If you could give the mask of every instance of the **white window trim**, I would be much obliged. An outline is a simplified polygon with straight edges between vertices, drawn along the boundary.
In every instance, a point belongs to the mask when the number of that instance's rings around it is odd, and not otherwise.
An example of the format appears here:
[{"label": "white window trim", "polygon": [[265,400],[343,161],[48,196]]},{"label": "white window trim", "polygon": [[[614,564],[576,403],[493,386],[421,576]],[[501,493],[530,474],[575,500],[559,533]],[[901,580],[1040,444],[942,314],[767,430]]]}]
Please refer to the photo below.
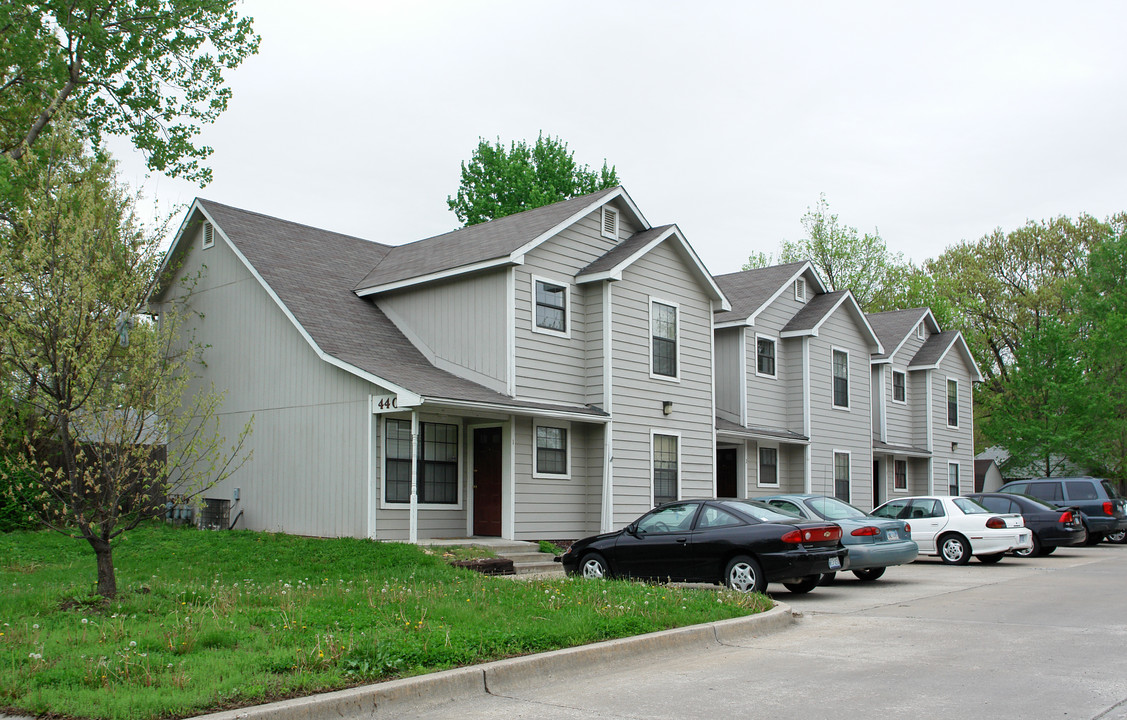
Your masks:
[{"label": "white window trim", "polygon": [[[651,378],[668,382],[680,383],[682,365],[681,358],[681,316],[679,303],[652,296],[648,297],[648,311],[646,331],[649,372]],[[676,374],[671,376],[654,373],[653,360],[653,311],[655,302],[674,308],[675,312],[676,335],[675,340],[675,360]]]},{"label": "white window trim", "polygon": [[806,302],[807,294],[807,285],[805,279],[800,277],[795,280],[794,285],[794,299],[799,302],[804,303]]},{"label": "white window trim", "polygon": [[925,339],[925,334],[924,323],[921,321],[916,328],[916,334],[917,338],[922,340]]},{"label": "white window trim", "polygon": [[961,474],[961,467],[959,462],[955,461],[948,461],[948,471],[946,481],[946,486],[949,494],[950,493],[951,479],[951,468],[956,467],[956,480],[958,492],[955,496],[961,495],[961,483],[962,479]]},{"label": "white window trim", "polygon": [[[757,487],[766,488],[780,488],[780,463],[781,457],[778,444],[758,443],[756,449],[756,458],[757,462],[756,471],[756,481]],[[776,477],[774,483],[765,483],[762,479],[762,460],[760,454],[760,450],[766,448],[776,450]]]},{"label": "white window trim", "polygon": [[[452,424],[459,428],[457,484],[458,500],[456,504],[425,503],[420,500],[418,504],[419,510],[434,511],[462,511],[465,507],[465,496],[466,438],[467,432],[460,418],[438,417],[432,416],[424,418],[419,416],[419,449],[421,453],[422,437],[422,424],[427,423]],[[381,416],[379,423],[379,460],[378,467],[379,485],[378,490],[381,509],[396,510],[410,509],[410,502],[386,502],[386,420],[410,420],[410,416],[404,417],[385,414]],[[422,483],[421,473],[418,481]]]},{"label": "white window trim", "polygon": [[202,249],[208,249],[214,246],[214,225],[210,222],[206,221],[202,223],[201,234],[201,245]]},{"label": "white window trim", "polygon": [[[831,346],[830,359],[830,391],[831,407],[836,410],[851,412],[853,384],[851,374],[851,365],[849,351],[845,349]],[[843,406],[836,404],[834,392],[834,354],[839,352],[845,354],[846,360],[846,379],[847,385],[846,400],[848,404]]]},{"label": "white window trim", "polygon": [[654,486],[655,480],[655,468],[654,457],[655,447],[654,438],[658,435],[675,437],[677,441],[677,472],[676,495],[674,501],[682,500],[682,481],[683,475],[682,452],[682,441],[681,432],[677,430],[650,428],[650,442],[648,462],[649,466],[649,504],[651,508],[655,506]]},{"label": "white window trim", "polygon": [[[767,335],[755,333],[755,372],[756,376],[765,378],[778,379],[779,356],[779,343],[777,338]],[[758,344],[760,339],[769,340],[774,344],[775,354],[774,352],[775,370],[775,374],[760,373],[758,365]]]},{"label": "white window trim", "polygon": [[[571,338],[570,332],[573,322],[571,297],[572,291],[571,283],[541,276],[531,275],[530,285],[531,295],[531,315],[530,322],[532,332],[567,339]],[[565,328],[563,332],[538,326],[536,321],[537,309],[537,297],[536,288],[538,282],[564,288],[564,322]]]},{"label": "white window trim", "polygon": [[[960,398],[959,379],[947,377],[945,383],[944,404],[945,422],[947,427],[953,429],[960,429],[960,424],[962,413]],[[950,424],[949,396],[949,383],[955,383],[956,424]]]},{"label": "white window trim", "polygon": [[[911,463],[906,459],[898,460],[894,458],[893,461],[893,478],[892,489],[894,493],[907,494],[909,493],[910,482],[909,471]],[[895,463],[904,461],[905,465],[905,484],[904,488],[896,488]]]},{"label": "white window trim", "polygon": [[[570,480],[572,476],[572,435],[571,422],[554,422],[534,420],[531,441],[533,470],[532,477],[536,479]],[[554,473],[540,472],[538,468],[537,431],[538,427],[548,427],[566,430],[566,445],[565,449],[566,457],[566,473]]]},{"label": "white window trim", "polygon": [[[607,205],[603,205],[601,209],[600,220],[600,232],[602,237],[610,239],[616,242],[619,240],[619,222],[620,218],[618,210]],[[608,216],[612,219],[614,232],[612,233],[607,231],[608,220]]]},{"label": "white window trim", "polygon": [[[906,371],[892,370],[891,389],[891,399],[894,404],[907,405],[908,385],[907,381],[908,377]],[[895,396],[895,377],[898,373],[904,377],[904,400],[897,400]]]},{"label": "white window trim", "polygon": [[836,485],[837,481],[836,472],[836,459],[838,455],[844,455],[847,459],[847,461],[849,497],[843,501],[847,503],[852,503],[852,464],[851,451],[832,449],[831,472],[832,485],[828,496],[836,498]]}]

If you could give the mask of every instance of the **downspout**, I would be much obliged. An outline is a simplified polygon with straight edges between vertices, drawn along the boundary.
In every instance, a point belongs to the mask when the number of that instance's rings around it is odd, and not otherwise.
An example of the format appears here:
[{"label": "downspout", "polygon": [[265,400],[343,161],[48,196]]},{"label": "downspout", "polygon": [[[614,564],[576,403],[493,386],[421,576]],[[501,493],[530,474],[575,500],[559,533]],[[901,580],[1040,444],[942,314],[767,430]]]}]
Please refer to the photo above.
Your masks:
[{"label": "downspout", "polygon": [[812,482],[811,415],[810,361],[809,336],[802,336],[802,399],[803,421],[803,434],[809,440],[804,447],[804,493],[809,494],[813,492]]},{"label": "downspout", "polygon": [[604,410],[611,419],[604,426],[603,477],[603,484],[600,525],[600,532],[608,532],[612,529],[614,508],[613,495],[614,490],[613,477],[613,413],[612,324],[612,290],[610,281],[604,281],[603,294],[603,393]]},{"label": "downspout", "polygon": [[419,426],[417,409],[411,409],[411,450],[410,499],[409,522],[409,542],[413,544],[418,542],[418,497],[417,493],[418,483],[418,436]]},{"label": "downspout", "polygon": [[933,403],[932,370],[924,370],[925,392],[925,405],[926,409],[925,416],[926,445],[929,455],[927,459],[928,475],[928,484],[927,495],[934,495],[934,458],[933,435],[933,417],[934,410]]}]

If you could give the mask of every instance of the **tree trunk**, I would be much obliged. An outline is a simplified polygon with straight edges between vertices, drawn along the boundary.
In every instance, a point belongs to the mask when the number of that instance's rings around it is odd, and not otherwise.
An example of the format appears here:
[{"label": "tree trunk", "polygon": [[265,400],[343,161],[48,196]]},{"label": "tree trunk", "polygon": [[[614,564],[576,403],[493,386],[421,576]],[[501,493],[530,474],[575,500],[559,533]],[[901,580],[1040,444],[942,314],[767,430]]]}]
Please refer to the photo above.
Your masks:
[{"label": "tree trunk", "polygon": [[111,543],[98,537],[87,538],[96,553],[97,567],[97,594],[104,598],[111,599],[116,597],[116,579],[112,556],[112,548]]}]

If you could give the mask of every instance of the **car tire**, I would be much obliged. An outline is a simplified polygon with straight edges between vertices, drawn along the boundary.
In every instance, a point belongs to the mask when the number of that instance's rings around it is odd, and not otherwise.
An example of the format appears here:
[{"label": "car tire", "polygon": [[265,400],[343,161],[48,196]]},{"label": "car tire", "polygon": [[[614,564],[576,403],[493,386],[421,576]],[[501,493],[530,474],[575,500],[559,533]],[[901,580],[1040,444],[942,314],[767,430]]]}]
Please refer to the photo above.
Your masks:
[{"label": "car tire", "polygon": [[820,584],[824,585],[828,585],[833,584],[836,580],[837,572],[829,572],[821,575],[821,579]]},{"label": "car tire", "polygon": [[580,563],[578,575],[586,579],[605,579],[610,577],[609,568],[604,557],[598,553],[593,552],[584,555]]},{"label": "car tire", "polygon": [[971,549],[968,541],[961,535],[954,533],[942,536],[939,540],[938,544],[939,554],[942,561],[947,564],[958,565],[964,565],[968,563],[971,557]]},{"label": "car tire", "polygon": [[985,564],[995,564],[1001,561],[1006,553],[997,553],[981,555],[977,556],[979,561]]},{"label": "car tire", "polygon": [[1115,544],[1127,544],[1127,530],[1118,530],[1107,534],[1104,539],[1108,542]]},{"label": "car tire", "polygon": [[813,575],[802,578],[800,582],[783,583],[784,587],[794,594],[805,594],[817,587],[821,580],[821,575]]},{"label": "car tire", "polygon": [[1057,548],[1057,546],[1043,546],[1040,551],[1040,556],[1047,556],[1052,554]]},{"label": "car tire", "polygon": [[880,567],[878,568],[873,568],[854,570],[853,573],[860,581],[867,582],[875,581],[885,573],[886,567]]},{"label": "car tire", "polygon": [[765,589],[767,584],[761,566],[754,558],[747,556],[736,556],[729,561],[725,570],[723,582],[728,588],[740,592],[753,592],[762,593]]},{"label": "car tire", "polygon": [[1088,528],[1086,528],[1088,534],[1086,539],[1084,543],[1087,546],[1094,546],[1099,544],[1104,538],[1103,534],[1098,534],[1094,533]]},{"label": "car tire", "polygon": [[1032,547],[1027,549],[1016,549],[1012,552],[1015,556],[1025,558],[1033,557],[1042,555],[1044,549],[1041,542],[1035,532],[1032,536]]}]

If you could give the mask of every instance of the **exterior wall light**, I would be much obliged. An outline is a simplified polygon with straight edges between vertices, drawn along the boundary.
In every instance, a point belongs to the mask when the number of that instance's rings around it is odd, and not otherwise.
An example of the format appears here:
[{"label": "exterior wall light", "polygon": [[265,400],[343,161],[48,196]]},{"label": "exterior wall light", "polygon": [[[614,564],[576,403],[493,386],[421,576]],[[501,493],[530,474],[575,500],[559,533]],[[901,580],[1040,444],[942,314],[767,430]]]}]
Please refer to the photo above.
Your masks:
[{"label": "exterior wall light", "polygon": [[672,401],[665,400],[667,401],[663,401],[662,410],[663,414],[667,416],[672,414],[673,409],[673,405]]}]

